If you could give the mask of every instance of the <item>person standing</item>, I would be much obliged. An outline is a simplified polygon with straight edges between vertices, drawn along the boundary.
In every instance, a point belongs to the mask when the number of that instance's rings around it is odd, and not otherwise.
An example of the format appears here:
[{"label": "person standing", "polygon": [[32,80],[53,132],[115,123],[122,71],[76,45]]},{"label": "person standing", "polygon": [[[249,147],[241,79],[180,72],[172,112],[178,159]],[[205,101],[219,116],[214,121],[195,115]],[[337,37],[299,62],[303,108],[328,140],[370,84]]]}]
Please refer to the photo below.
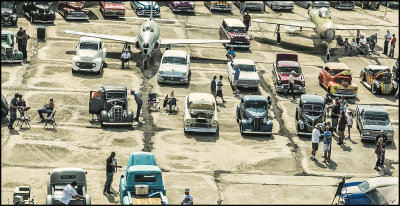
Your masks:
[{"label": "person standing", "polygon": [[24,28],[20,27],[18,32],[17,33],[16,37],[16,41],[18,45],[18,51],[21,51],[22,53],[22,43],[23,29]]},{"label": "person standing", "polygon": [[336,101],[335,104],[336,105],[332,107],[331,113],[331,117],[332,127],[335,132],[336,132],[338,120],[340,113],[340,105],[339,101]]},{"label": "person standing", "polygon": [[246,28],[246,32],[248,32],[249,26],[251,26],[251,16],[249,15],[249,11],[246,11],[245,15],[243,17],[243,22]]},{"label": "person standing", "polygon": [[285,93],[285,98],[287,98],[287,95],[289,91],[290,90],[292,94],[293,98],[293,100],[295,100],[294,89],[294,74],[297,72],[293,71],[292,71],[289,77],[288,84],[288,88]]},{"label": "person standing", "polygon": [[311,140],[312,144],[312,152],[310,158],[311,160],[316,161],[317,159],[315,157],[316,152],[318,149],[318,147],[320,139],[321,134],[320,133],[320,125],[318,124],[316,124],[312,132],[312,136]]},{"label": "person standing", "polygon": [[41,122],[45,121],[44,120],[43,114],[41,113],[47,113],[47,117],[50,116],[50,115],[54,109],[55,106],[53,98],[50,98],[49,102],[45,102],[42,109],[37,110],[41,120],[39,121]]},{"label": "person standing", "polygon": [[374,168],[375,170],[380,171],[380,169],[378,168],[380,165],[381,160],[383,152],[382,144],[383,142],[383,138],[379,138],[376,144],[375,153],[377,155],[377,159],[376,164]]},{"label": "person standing", "polygon": [[77,186],[77,182],[75,180],[71,182],[71,184],[66,185],[63,190],[63,191],[59,200],[60,205],[68,205],[70,202],[72,198],[79,199],[85,199],[85,197],[81,195],[80,195],[76,192],[75,187]]},{"label": "person standing", "polygon": [[339,138],[339,143],[337,144],[342,145],[344,142],[344,133],[347,123],[347,119],[344,111],[341,111],[341,114],[339,118],[338,124]]},{"label": "person standing", "polygon": [[333,106],[333,101],[329,92],[326,93],[325,104],[325,114],[328,118],[330,110]]},{"label": "person standing", "polygon": [[370,47],[371,51],[373,51],[377,42],[377,34],[376,32],[370,36],[369,39]]},{"label": "person standing", "polygon": [[390,57],[394,57],[394,51],[396,43],[396,39],[397,40],[395,36],[395,34],[392,35],[391,46],[389,54]]},{"label": "person standing", "polygon": [[136,116],[134,119],[135,121],[139,121],[139,120],[141,109],[143,102],[142,97],[140,93],[135,91],[133,88],[130,93],[134,95],[134,98],[137,105],[137,109]]},{"label": "person standing", "polygon": [[128,49],[126,49],[124,53],[123,52],[121,56],[122,68],[120,69],[124,69],[124,63],[129,61],[129,60],[131,56]]},{"label": "person standing", "polygon": [[382,152],[379,164],[377,165],[382,167],[384,166],[385,150],[385,146],[387,142],[387,136],[385,135],[383,130],[381,130],[379,135],[377,135],[375,142],[377,143],[380,137],[381,139],[382,137]]},{"label": "person standing", "polygon": [[16,92],[14,98],[11,99],[10,104],[9,113],[10,111],[10,118],[9,122],[8,127],[11,131],[13,128],[14,130],[13,125],[16,120],[17,116],[17,109],[21,108],[18,106],[17,105],[17,100],[19,96],[18,92],[17,94]]},{"label": "person standing", "polygon": [[27,45],[28,41],[30,38],[30,37],[26,32],[26,30],[23,30],[23,34],[21,38],[22,42],[22,47],[23,59],[27,59]]},{"label": "person standing", "polygon": [[214,97],[216,101],[216,77],[217,79],[216,74],[214,74],[211,81],[210,87],[210,91],[213,96],[214,96]]},{"label": "person standing", "polygon": [[194,202],[193,196],[189,194],[190,190],[191,189],[187,188],[184,191],[184,193],[186,194],[182,195],[181,205],[193,205],[193,200]]},{"label": "person standing", "polygon": [[103,191],[103,194],[106,195],[106,193],[111,194],[113,193],[110,191],[112,179],[113,178],[114,168],[117,167],[122,168],[122,166],[120,166],[113,164],[113,160],[116,154],[115,152],[111,152],[110,156],[107,158],[106,163],[106,180]]},{"label": "person standing", "polygon": [[326,126],[325,131],[323,135],[324,137],[323,141],[324,157],[324,163],[328,162],[329,164],[331,152],[332,133],[328,130],[330,129],[329,126]]},{"label": "person standing", "polygon": [[[119,164],[117,163],[117,159],[115,156],[112,161],[113,164],[115,165]],[[114,174],[115,173],[117,172],[117,167],[114,167],[113,173],[112,177]],[[110,185],[112,185],[113,181],[113,176],[111,179]]]},{"label": "person standing", "polygon": [[246,4],[246,2],[244,1],[239,1],[240,3],[240,11],[241,15],[243,15],[245,10]]},{"label": "person standing", "polygon": [[223,97],[222,88],[223,84],[222,82],[223,76],[221,75],[220,74],[219,79],[217,83],[217,97],[221,97],[221,98],[223,101],[224,104],[226,102]]},{"label": "person standing", "polygon": [[348,111],[347,126],[348,124],[348,135],[347,139],[350,140],[351,140],[351,131],[353,120],[353,116],[351,111]]},{"label": "person standing", "polygon": [[345,100],[344,95],[341,95],[341,99],[339,100],[340,106],[340,110],[346,112],[348,105],[347,101]]},{"label": "person standing", "polygon": [[237,87],[240,74],[240,70],[237,64],[235,67],[235,68],[233,80],[233,85],[232,85],[235,90],[235,91],[232,93],[237,94],[240,92]]},{"label": "person standing", "polygon": [[384,45],[384,50],[382,54],[383,54],[387,55],[388,47],[389,43],[391,39],[391,35],[389,30],[387,30],[387,32],[384,37],[385,40]]}]

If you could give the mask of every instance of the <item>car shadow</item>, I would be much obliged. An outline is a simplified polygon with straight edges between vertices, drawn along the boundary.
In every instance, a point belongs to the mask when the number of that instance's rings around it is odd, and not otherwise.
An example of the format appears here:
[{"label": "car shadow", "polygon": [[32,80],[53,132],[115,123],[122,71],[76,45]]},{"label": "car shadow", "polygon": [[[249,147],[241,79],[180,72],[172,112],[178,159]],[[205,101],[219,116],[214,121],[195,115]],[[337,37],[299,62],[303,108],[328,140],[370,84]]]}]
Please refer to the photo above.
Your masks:
[{"label": "car shadow", "polygon": [[89,21],[92,20],[98,20],[99,18],[97,15],[90,10],[89,11],[89,15],[88,13]]},{"label": "car shadow", "polygon": [[207,64],[224,64],[228,63],[225,61],[227,60],[215,59],[204,57],[191,57],[191,63],[198,63],[202,64],[200,63]]},{"label": "car shadow", "polygon": [[176,88],[185,88],[185,89],[189,88],[190,84],[191,83],[185,84],[171,84],[159,83],[157,84],[161,87]]},{"label": "car shadow", "polygon": [[263,134],[242,134],[240,135],[244,138],[243,139],[253,140],[261,142],[270,141],[275,140],[274,135],[275,134],[270,135],[270,136]]},{"label": "car shadow", "polygon": [[[316,45],[312,47],[303,45],[286,42],[284,41],[285,37],[286,36],[283,36],[280,44],[278,44],[276,43],[276,39],[272,39],[261,37],[254,37],[254,41],[264,44],[273,45],[277,46],[278,45],[284,49],[285,49],[298,52],[299,53],[317,55],[321,55],[321,54],[325,55],[326,47],[324,50],[322,46],[323,45]],[[311,39],[313,39],[314,40],[315,39],[311,37]]]},{"label": "car shadow", "polygon": [[173,12],[173,14],[181,16],[196,16],[196,13],[194,12]]},{"label": "car shadow", "polygon": [[213,15],[229,16],[232,16],[232,12],[230,11],[217,11],[219,10],[215,11],[216,10],[212,11],[209,9],[210,13]]},{"label": "car shadow", "polygon": [[110,125],[104,125],[100,128],[105,131],[116,132],[127,132],[134,131],[134,130],[133,126],[129,126],[123,125],[120,126],[116,125],[108,126]]},{"label": "car shadow", "polygon": [[78,71],[74,73],[72,73],[72,76],[81,78],[86,79],[95,79],[102,78],[103,76],[104,71],[100,73],[101,74],[90,72]]},{"label": "car shadow", "polygon": [[193,138],[198,142],[216,142],[219,138],[219,132],[218,130],[216,134],[210,133],[199,133],[185,132],[184,136],[185,135],[188,138]]}]

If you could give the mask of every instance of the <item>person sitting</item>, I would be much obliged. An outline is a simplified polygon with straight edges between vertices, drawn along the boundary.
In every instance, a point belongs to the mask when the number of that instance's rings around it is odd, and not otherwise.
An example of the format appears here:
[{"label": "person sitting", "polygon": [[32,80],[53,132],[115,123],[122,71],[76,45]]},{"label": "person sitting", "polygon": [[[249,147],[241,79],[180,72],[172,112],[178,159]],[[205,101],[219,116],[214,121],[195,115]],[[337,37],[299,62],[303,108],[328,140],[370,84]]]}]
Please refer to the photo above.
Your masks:
[{"label": "person sitting", "polygon": [[361,37],[359,41],[359,46],[362,46],[358,48],[362,48],[361,49],[361,50],[359,49],[360,53],[365,54],[367,54],[366,50],[367,51],[369,52],[367,53],[371,52],[369,45],[368,43],[367,45],[367,41],[365,37],[363,36],[365,35],[361,35]]},{"label": "person sitting", "polygon": [[353,37],[351,44],[351,56],[355,55],[356,57],[357,55],[357,47],[358,45],[355,39]]},{"label": "person sitting", "polygon": [[337,40],[337,45],[340,46],[344,46],[344,42],[342,36],[340,35],[338,35]]},{"label": "person sitting", "polygon": [[20,106],[21,110],[21,115],[24,116],[25,116],[25,111],[27,111],[31,108],[30,106],[26,106],[26,102],[25,99],[22,98],[22,94],[19,94],[16,104],[16,106]]},{"label": "person sitting", "polygon": [[228,49],[227,52],[226,56],[228,60],[228,61],[232,62],[232,61],[235,57],[236,55],[234,49],[233,51],[233,47],[230,47],[229,51]]},{"label": "person sitting", "polygon": [[176,106],[176,98],[174,94],[174,90],[172,90],[166,97],[163,104],[163,106],[165,109],[168,104],[169,106],[170,112],[171,110],[173,105],[174,109]]},{"label": "person sitting", "polygon": [[345,50],[345,54],[348,54],[350,50],[351,46],[349,41],[348,38],[345,38],[345,41],[343,42],[343,46]]},{"label": "person sitting", "polygon": [[130,57],[131,57],[128,49],[127,48],[123,54],[122,52],[121,58],[120,58],[122,62],[122,69],[124,69],[124,64],[125,62],[129,62]]},{"label": "person sitting", "polygon": [[42,113],[47,113],[47,116],[51,116],[50,115],[54,109],[55,105],[53,99],[54,98],[50,98],[49,102],[45,102],[42,109],[39,109],[38,112],[42,123],[44,121],[44,117],[43,117]]}]

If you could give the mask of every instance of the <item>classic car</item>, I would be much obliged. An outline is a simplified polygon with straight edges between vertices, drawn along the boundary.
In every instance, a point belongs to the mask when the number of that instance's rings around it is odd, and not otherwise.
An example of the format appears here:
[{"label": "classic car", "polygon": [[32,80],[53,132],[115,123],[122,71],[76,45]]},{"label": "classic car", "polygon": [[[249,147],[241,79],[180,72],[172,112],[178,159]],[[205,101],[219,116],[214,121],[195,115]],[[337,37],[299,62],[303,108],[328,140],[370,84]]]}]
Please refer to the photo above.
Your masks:
[{"label": "classic car", "polygon": [[299,63],[297,54],[285,53],[277,53],[276,56],[276,61],[273,65],[273,71],[272,69],[273,77],[273,81],[277,92],[285,92],[288,88],[288,83],[290,74],[294,71],[297,72],[293,75],[295,80],[294,85],[294,93],[306,93],[305,81],[304,77],[302,73],[301,67]]},{"label": "classic car", "polygon": [[130,4],[135,13],[139,16],[150,16],[151,12],[151,8],[152,8],[153,16],[160,16],[160,6],[154,1],[131,1]]},{"label": "classic car", "polygon": [[394,133],[392,125],[390,120],[389,115],[383,106],[371,105],[357,105],[356,110],[356,122],[357,128],[360,132],[361,140],[371,140],[375,141],[378,134],[379,134],[382,129],[387,136],[388,142],[392,142],[394,138]]},{"label": "classic car", "polygon": [[137,152],[135,153],[131,153],[127,164],[125,174],[121,175],[119,188],[120,194],[120,201],[122,205],[141,205],[145,204],[158,205],[168,205],[169,203],[168,199],[166,196],[166,189],[163,182],[161,169],[156,165],[155,158],[153,153],[143,152]]},{"label": "classic car", "polygon": [[346,64],[342,63],[326,63],[321,70],[318,77],[319,84],[327,90],[327,92],[334,96],[340,96],[344,95],[346,97],[357,97],[358,87],[352,82],[352,78],[350,70]]},{"label": "classic car", "polygon": [[52,3],[49,1],[27,1],[23,4],[22,8],[24,13],[26,17],[28,17],[31,23],[39,22],[40,23],[54,23],[55,19],[55,12],[50,9],[50,7]]},{"label": "classic car", "polygon": [[363,9],[367,8],[374,9],[378,10],[379,8],[379,1],[355,1],[355,5],[362,7]]},{"label": "classic car", "polygon": [[14,49],[14,44],[15,46],[14,39],[15,41],[14,33],[10,31],[6,30],[1,30],[1,61],[2,63],[9,62],[22,62],[23,58],[23,55],[21,51],[15,50]]},{"label": "classic car", "polygon": [[[312,1],[295,1],[295,4],[299,6],[307,9],[311,7],[312,7]],[[330,3],[327,1],[315,1],[315,8],[320,8],[324,7],[328,9],[330,9]]]},{"label": "classic car", "polygon": [[266,1],[266,4],[273,10],[293,10],[294,8],[294,2],[292,1]]},{"label": "classic car", "polygon": [[13,205],[23,205],[34,204],[34,199],[32,198],[31,200],[31,187],[27,185],[23,185],[25,186],[19,186],[15,187],[13,194]]},{"label": "classic car", "polygon": [[249,133],[254,134],[261,134],[272,135],[272,130],[273,124],[271,120],[268,120],[268,109],[269,101],[264,97],[260,95],[245,95],[241,100],[241,104],[237,105],[236,114],[236,118],[238,123],[240,127],[240,133],[243,134]]},{"label": "classic car", "polygon": [[394,7],[398,8],[399,6],[399,2],[397,1],[380,1],[380,4],[385,6],[388,7]]},{"label": "classic car", "polygon": [[190,68],[190,54],[185,51],[179,50],[166,50],[162,57],[158,75],[157,80],[158,83],[184,84],[189,84]]},{"label": "classic car", "polygon": [[296,121],[296,131],[297,135],[311,135],[314,126],[319,123],[323,123],[326,118],[324,110],[325,106],[325,101],[323,97],[315,94],[312,95],[306,94],[301,95],[299,104],[296,108],[296,113],[295,117]]},{"label": "classic car", "polygon": [[170,9],[174,12],[190,12],[194,13],[195,11],[195,3],[192,1],[170,1],[168,5],[169,5]]},{"label": "classic car", "polygon": [[220,39],[226,40],[225,39],[232,41],[230,43],[226,43],[225,46],[228,47],[232,47],[248,49],[250,48],[250,38],[246,32],[246,28],[242,21],[238,19],[228,18],[224,18],[219,30]]},{"label": "classic car", "polygon": [[89,19],[88,14],[89,14],[89,10],[85,8],[84,9],[85,3],[85,1],[59,1],[58,4],[58,11],[63,18],[67,20],[71,19],[72,20],[87,20]]},{"label": "classic car", "polygon": [[345,10],[354,10],[355,8],[354,4],[356,3],[353,1],[330,1],[331,7],[333,8]]},{"label": "classic car", "polygon": [[215,10],[222,11],[232,11],[232,2],[230,1],[204,1],[205,6],[211,11]]},{"label": "classic car", "polygon": [[372,205],[372,201],[369,196],[373,195],[380,189],[392,186],[397,186],[398,189],[399,177],[375,177],[364,181],[360,181],[344,183],[343,187],[341,191],[340,199],[340,203],[346,205]]},{"label": "classic car", "polygon": [[216,103],[215,99],[213,95],[209,93],[191,93],[185,97],[185,101],[184,105],[185,107],[184,122],[184,132],[196,132],[217,133],[218,131],[218,127],[217,110]]},{"label": "classic car", "polygon": [[127,88],[125,86],[111,85],[101,86],[103,93],[100,98],[93,97],[93,93],[97,91],[90,91],[89,109],[89,113],[99,115],[99,119],[101,126],[106,125],[126,125],[131,126],[133,122],[133,112],[127,110],[128,106]]},{"label": "classic car", "polygon": [[14,1],[2,1],[1,4],[1,25],[4,26],[13,25],[17,25],[18,18],[16,10],[16,6]]},{"label": "classic car", "polygon": [[47,185],[47,190],[46,205],[59,205],[59,200],[61,196],[66,185],[71,183],[74,179],[77,183],[76,192],[81,195],[85,197],[85,199],[72,199],[69,204],[72,205],[91,205],[91,198],[89,194],[87,194],[87,187],[86,176],[87,172],[80,168],[57,168],[49,172],[49,177]]},{"label": "classic car", "polygon": [[400,84],[399,79],[400,74],[399,65],[399,58],[397,58],[397,60],[395,64],[392,69],[393,79],[399,84]]},{"label": "classic car", "polygon": [[99,2],[100,6],[100,11],[104,17],[124,17],[125,15],[125,11],[124,4],[121,2],[123,1],[101,1]]},{"label": "classic car", "polygon": [[391,79],[392,75],[392,73],[389,67],[388,66],[374,65],[369,65],[363,69],[360,73],[360,80],[367,88],[371,90],[373,94],[375,94],[379,92],[385,94],[392,94],[394,95],[397,91],[398,87],[398,83],[395,81]]},{"label": "classic car", "polygon": [[253,88],[257,89],[259,85],[259,78],[255,64],[252,60],[248,59],[235,59],[231,62],[229,62],[225,65],[227,65],[228,78],[231,84],[233,85],[233,80],[235,69],[236,67],[240,69],[240,73],[239,78],[237,85],[238,87],[247,88]]},{"label": "classic car", "polygon": [[[248,10],[257,10],[262,11],[264,8],[264,2],[262,1],[245,1],[244,7],[246,7],[243,9]],[[244,1],[234,1],[232,2],[240,8],[240,4],[244,3]]]},{"label": "classic car", "polygon": [[103,69],[105,63],[105,59],[107,51],[102,42],[100,38],[88,37],[80,37],[80,41],[77,47],[77,55],[73,57],[72,62],[72,73],[75,73],[77,71],[85,71],[92,72],[101,73]]},{"label": "classic car", "polygon": [[3,95],[1,95],[1,118],[6,118],[8,114],[9,110],[9,106],[7,101]]}]

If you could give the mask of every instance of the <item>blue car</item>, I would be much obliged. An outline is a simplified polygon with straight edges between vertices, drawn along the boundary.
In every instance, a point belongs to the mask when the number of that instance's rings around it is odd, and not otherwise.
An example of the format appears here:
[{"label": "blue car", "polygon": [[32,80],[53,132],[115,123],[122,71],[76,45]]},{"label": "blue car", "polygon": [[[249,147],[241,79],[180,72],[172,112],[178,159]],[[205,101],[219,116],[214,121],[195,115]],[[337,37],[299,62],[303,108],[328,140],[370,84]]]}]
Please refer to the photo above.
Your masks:
[{"label": "blue car", "polygon": [[377,189],[394,185],[398,187],[399,177],[375,177],[377,178],[372,178],[362,182],[354,182],[344,183],[341,193],[340,198],[340,203],[347,205],[372,205],[373,203],[370,197],[372,197],[374,193],[376,193]]},{"label": "blue car", "polygon": [[154,0],[152,5],[152,1],[131,1],[130,4],[135,13],[139,16],[150,16],[151,12],[151,5],[153,8],[153,16],[160,16],[160,7]]},{"label": "blue car", "polygon": [[260,95],[246,95],[241,99],[241,103],[237,107],[237,121],[240,127],[240,133],[243,134],[249,133],[252,134],[261,134],[272,135],[272,130],[273,124],[271,120],[268,120],[268,108],[270,101],[266,98]]}]

